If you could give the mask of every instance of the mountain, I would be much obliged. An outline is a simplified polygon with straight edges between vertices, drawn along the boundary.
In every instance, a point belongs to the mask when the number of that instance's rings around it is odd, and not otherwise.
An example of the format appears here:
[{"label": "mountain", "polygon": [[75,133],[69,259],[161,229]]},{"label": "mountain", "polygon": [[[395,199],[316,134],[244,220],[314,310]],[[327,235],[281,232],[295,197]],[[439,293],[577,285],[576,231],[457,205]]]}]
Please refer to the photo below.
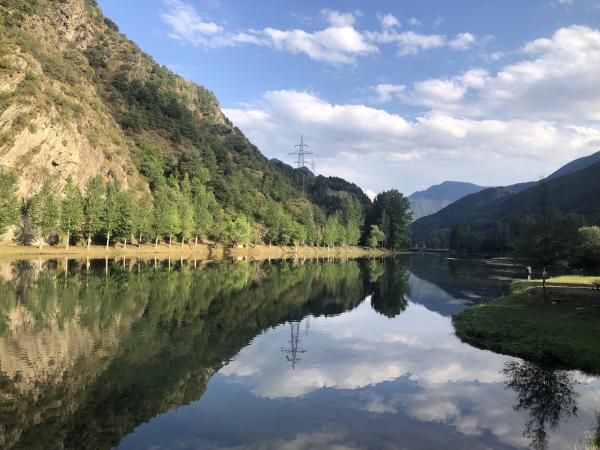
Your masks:
[{"label": "mountain", "polygon": [[69,175],[81,189],[91,177],[99,175],[106,181],[117,180],[123,189],[141,193],[151,191],[158,181],[182,179],[184,173],[201,178],[223,210],[264,223],[277,206],[297,222],[304,223],[309,212],[314,212],[316,220],[322,219],[329,205],[320,206],[310,202],[287,171],[269,161],[222,112],[217,100],[211,91],[182,78],[156,62],[119,31],[118,26],[103,14],[94,0],[0,0],[0,165],[17,174],[19,198],[29,198],[39,190],[44,181],[53,180],[55,190],[62,191]]},{"label": "mountain", "polygon": [[[536,182],[528,182],[505,187],[489,188],[467,196],[444,208],[431,216],[423,217],[412,224],[411,229],[414,242],[425,242],[444,238],[456,224],[461,223],[469,225],[473,231],[490,231],[499,220],[515,218],[540,211],[540,192]],[[600,195],[600,170],[599,153],[576,160],[564,166],[547,178],[545,183],[548,190],[548,205],[551,209],[565,213],[573,213],[581,215],[590,223],[600,223],[600,205],[597,200]]]},{"label": "mountain", "polygon": [[600,151],[596,152],[596,153],[583,157],[576,159],[565,165],[546,178],[551,179],[557,178],[561,176],[567,175],[585,168],[600,161]]},{"label": "mountain", "polygon": [[332,176],[326,177],[321,175],[315,176],[311,171],[306,168],[295,168],[273,157],[270,162],[282,170],[285,174],[287,178],[291,179],[294,186],[301,190],[304,189],[310,200],[322,206],[326,212],[330,213],[340,208],[342,200],[349,196],[354,196],[362,205],[366,209],[371,205],[371,201],[364,191],[357,185],[341,178]]},{"label": "mountain", "polygon": [[446,181],[440,184],[432,186],[423,191],[418,191],[412,194],[408,197],[410,201],[413,214],[413,220],[433,214],[457,200],[467,195],[478,192],[485,188],[471,183],[452,181]]}]

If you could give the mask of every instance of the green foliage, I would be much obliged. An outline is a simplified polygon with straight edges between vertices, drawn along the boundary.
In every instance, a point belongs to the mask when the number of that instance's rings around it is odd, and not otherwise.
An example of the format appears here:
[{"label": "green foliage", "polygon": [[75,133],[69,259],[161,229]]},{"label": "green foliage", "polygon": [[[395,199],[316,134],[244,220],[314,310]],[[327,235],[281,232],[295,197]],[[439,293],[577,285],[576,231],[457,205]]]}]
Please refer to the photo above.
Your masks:
[{"label": "green foliage", "polygon": [[323,231],[323,243],[328,246],[333,246],[343,242],[344,229],[339,219],[339,214],[331,214],[327,219]]},{"label": "green foliage", "polygon": [[56,234],[58,230],[60,221],[60,202],[54,191],[53,187],[48,180],[43,185],[41,189],[31,200],[29,212],[33,229],[36,235],[40,240],[40,247],[49,238]]},{"label": "green foliage", "polygon": [[72,176],[68,176],[61,203],[60,228],[62,232],[67,234],[67,246],[71,235],[79,233],[82,229],[84,222],[84,202],[82,194],[78,187],[73,184]]},{"label": "green foliage", "polygon": [[111,235],[117,230],[121,219],[121,214],[123,213],[122,206],[122,194],[119,185],[115,182],[111,182],[106,185],[101,218],[102,224],[101,230],[104,234],[106,238],[106,246],[109,245]]},{"label": "green foliage", "polygon": [[578,230],[578,236],[577,257],[579,265],[589,271],[599,274],[600,272],[600,227],[596,226],[592,226],[590,227],[583,227]]},{"label": "green foliage", "polygon": [[101,231],[103,224],[104,194],[104,188],[102,180],[99,176],[89,179],[85,188],[84,210],[84,220],[83,229],[89,244],[95,235]]},{"label": "green foliage", "polygon": [[369,225],[375,224],[379,226],[384,233],[385,237],[384,245],[394,248],[407,248],[410,244],[410,223],[412,219],[412,215],[408,198],[393,188],[392,190],[380,193],[376,198],[374,202],[370,217]]},{"label": "green foliage", "polygon": [[227,231],[229,239],[232,244],[246,245],[250,243],[252,239],[253,235],[253,229],[251,224],[245,216],[239,216],[237,217],[230,217],[227,223]]},{"label": "green foliage", "polygon": [[135,205],[134,207],[135,200],[131,192],[120,192],[117,198],[118,206],[118,218],[115,229],[115,237],[126,240],[130,238],[134,232],[135,220]]},{"label": "green foliage", "polygon": [[17,188],[15,175],[0,168],[0,235],[5,233],[7,228],[8,227],[16,223],[19,217],[19,202],[16,195]]},{"label": "green foliage", "polygon": [[132,209],[132,232],[136,237],[140,245],[144,237],[148,237],[152,232],[154,209],[153,199],[150,195],[145,194],[134,201]]},{"label": "green foliage", "polygon": [[368,239],[368,245],[373,248],[377,247],[379,244],[385,240],[385,236],[384,232],[380,229],[378,225],[374,224],[370,226],[370,231]]}]

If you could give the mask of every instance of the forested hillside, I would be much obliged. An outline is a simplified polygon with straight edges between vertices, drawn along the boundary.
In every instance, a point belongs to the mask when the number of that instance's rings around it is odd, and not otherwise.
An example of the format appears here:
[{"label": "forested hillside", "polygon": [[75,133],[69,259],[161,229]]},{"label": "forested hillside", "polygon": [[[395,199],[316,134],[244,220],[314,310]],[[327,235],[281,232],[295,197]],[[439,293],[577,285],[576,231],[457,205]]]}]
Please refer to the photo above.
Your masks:
[{"label": "forested hillside", "polygon": [[119,32],[117,25],[103,15],[94,0],[0,0],[0,164],[5,170],[2,175],[8,200],[14,192],[21,201],[21,221],[11,205],[1,221],[4,229],[17,222],[16,239],[23,242],[80,238],[87,240],[131,237],[176,240],[205,237],[226,243],[261,243],[355,244],[368,238],[364,222],[372,205],[359,187],[338,179],[312,176],[304,192],[295,171],[271,162],[224,116],[214,95],[208,90],[182,78],[157,63]]},{"label": "forested hillside", "polygon": [[520,246],[524,240],[535,241],[525,237],[526,233],[539,225],[543,230],[536,231],[540,235],[547,233],[563,236],[559,239],[565,247],[571,244],[580,226],[600,224],[600,162],[593,163],[594,158],[588,158],[587,162],[592,164],[578,171],[566,170],[570,167],[581,167],[581,165],[567,165],[565,170],[558,170],[565,175],[550,177],[537,183],[528,183],[502,188],[491,188],[464,198],[445,208],[432,216],[422,218],[412,225],[414,241],[433,246],[446,246],[460,250],[505,251],[510,248]]}]

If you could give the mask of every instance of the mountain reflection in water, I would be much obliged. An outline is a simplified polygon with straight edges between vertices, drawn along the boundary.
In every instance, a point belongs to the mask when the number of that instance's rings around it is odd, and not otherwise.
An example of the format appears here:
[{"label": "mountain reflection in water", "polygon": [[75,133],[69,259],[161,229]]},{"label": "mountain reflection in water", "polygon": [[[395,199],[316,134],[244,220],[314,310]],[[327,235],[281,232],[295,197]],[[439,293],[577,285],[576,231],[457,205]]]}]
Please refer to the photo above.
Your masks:
[{"label": "mountain reflection in water", "polygon": [[[477,299],[498,295],[505,286],[488,278],[482,266],[464,266],[436,257],[415,256],[397,259],[346,261],[299,261],[216,263],[180,260],[64,260],[0,262],[0,417],[2,445],[7,448],[154,448],[338,448],[342,449],[385,448],[572,448],[594,424],[594,409],[600,405],[600,382],[575,373],[551,373],[522,362],[464,345],[454,337],[449,315]],[[548,387],[543,392],[530,388],[542,382]]]}]

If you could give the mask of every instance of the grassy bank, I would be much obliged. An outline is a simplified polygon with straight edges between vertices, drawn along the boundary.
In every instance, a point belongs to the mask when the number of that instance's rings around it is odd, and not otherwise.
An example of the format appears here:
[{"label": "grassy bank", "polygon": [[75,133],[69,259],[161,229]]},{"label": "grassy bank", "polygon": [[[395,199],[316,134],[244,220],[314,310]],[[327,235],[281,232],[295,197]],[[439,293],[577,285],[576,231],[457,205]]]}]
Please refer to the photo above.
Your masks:
[{"label": "grassy bank", "polygon": [[545,299],[540,283],[513,282],[510,294],[497,300],[462,311],[452,318],[456,334],[461,340],[476,347],[521,358],[536,363],[558,368],[577,369],[590,373],[600,373],[600,292],[593,289],[589,284],[599,277],[560,277],[548,280],[547,295]]},{"label": "grassy bank", "polygon": [[129,245],[125,248],[121,245],[116,247],[92,246],[88,249],[84,246],[71,246],[67,249],[63,247],[53,246],[44,246],[41,251],[38,247],[10,245],[0,245],[0,259],[24,259],[38,257],[51,258],[55,257],[90,258],[99,258],[119,256],[134,256],[151,257],[155,256],[193,257],[201,259],[244,258],[260,260],[265,259],[308,258],[349,258],[389,256],[391,251],[378,248],[374,249],[359,247],[338,247],[334,248],[305,246],[291,247],[259,245],[242,247],[241,248],[214,244],[185,245],[175,244],[170,247],[165,244],[161,244],[156,247],[152,245]]}]

